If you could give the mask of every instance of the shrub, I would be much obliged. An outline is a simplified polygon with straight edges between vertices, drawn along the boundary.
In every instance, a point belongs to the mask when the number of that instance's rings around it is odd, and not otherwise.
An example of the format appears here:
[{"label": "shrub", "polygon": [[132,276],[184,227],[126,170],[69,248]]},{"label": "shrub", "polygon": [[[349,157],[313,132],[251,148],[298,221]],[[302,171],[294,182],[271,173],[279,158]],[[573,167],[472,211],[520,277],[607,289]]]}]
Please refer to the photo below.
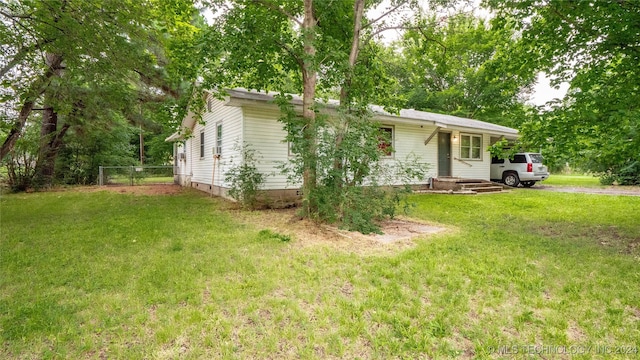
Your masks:
[{"label": "shrub", "polygon": [[[256,156],[256,151],[245,144],[239,149],[242,155],[241,161],[225,173],[225,181],[230,184],[229,195],[241,204],[244,208],[251,209],[255,209],[258,204],[258,194],[266,179],[266,175],[259,172],[256,165],[257,161]],[[238,149],[237,143],[235,148]]]}]

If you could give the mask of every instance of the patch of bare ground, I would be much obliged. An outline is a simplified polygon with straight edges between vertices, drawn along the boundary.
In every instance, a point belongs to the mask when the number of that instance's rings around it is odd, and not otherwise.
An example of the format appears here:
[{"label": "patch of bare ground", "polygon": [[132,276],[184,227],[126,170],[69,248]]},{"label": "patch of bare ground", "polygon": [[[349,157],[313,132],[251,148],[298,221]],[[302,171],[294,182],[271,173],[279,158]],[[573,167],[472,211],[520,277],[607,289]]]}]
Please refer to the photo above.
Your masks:
[{"label": "patch of bare ground", "polygon": [[339,250],[361,254],[372,254],[401,251],[413,247],[417,238],[454,231],[452,229],[438,224],[425,223],[403,218],[399,218],[384,221],[381,225],[383,234],[366,234],[340,229],[334,226],[316,223],[312,221],[300,218],[296,213],[296,209],[272,209],[251,212],[237,211],[236,217],[259,228],[266,228],[278,233],[288,235],[294,239],[292,246],[299,247],[324,246]]}]

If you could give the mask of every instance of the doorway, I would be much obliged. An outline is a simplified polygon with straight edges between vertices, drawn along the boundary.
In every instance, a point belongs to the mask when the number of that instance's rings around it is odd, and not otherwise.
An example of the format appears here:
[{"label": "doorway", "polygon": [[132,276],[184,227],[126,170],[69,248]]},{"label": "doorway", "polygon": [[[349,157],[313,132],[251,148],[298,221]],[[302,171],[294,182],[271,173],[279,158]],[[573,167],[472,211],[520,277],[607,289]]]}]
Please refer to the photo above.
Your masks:
[{"label": "doorway", "polygon": [[438,132],[438,177],[444,177],[451,176],[451,134],[446,132]]}]

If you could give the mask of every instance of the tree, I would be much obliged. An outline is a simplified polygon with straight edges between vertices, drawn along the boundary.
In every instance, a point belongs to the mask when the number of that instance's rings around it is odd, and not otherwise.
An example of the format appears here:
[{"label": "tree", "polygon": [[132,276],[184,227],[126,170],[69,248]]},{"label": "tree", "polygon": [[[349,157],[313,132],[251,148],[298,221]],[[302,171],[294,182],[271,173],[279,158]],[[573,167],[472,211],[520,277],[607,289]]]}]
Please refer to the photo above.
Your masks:
[{"label": "tree", "polygon": [[[70,129],[79,129],[95,121],[112,122],[116,113],[140,125],[144,124],[145,105],[165,101],[167,97],[180,97],[179,82],[169,79],[164,69],[166,59],[163,49],[166,43],[162,33],[175,33],[174,29],[162,25],[185,17],[188,24],[193,13],[175,14],[176,9],[194,9],[190,1],[175,1],[168,8],[160,1],[82,1],[74,0],[36,1],[9,1],[0,8],[1,23],[0,34],[5,52],[1,64],[2,84],[5,95],[18,98],[15,111],[10,110],[6,118],[15,118],[8,130],[0,152],[0,160],[4,158],[14,147],[34,111],[42,111],[41,130],[34,175],[36,185],[50,185],[53,180],[55,160],[63,144],[63,139]],[[83,131],[73,131],[79,135]]]},{"label": "tree", "polygon": [[523,52],[520,61],[524,67],[546,72],[556,77],[556,82],[567,81],[571,85],[565,101],[549,104],[552,108],[524,125],[524,138],[530,146],[541,146],[551,159],[552,151],[566,154],[572,164],[605,176],[605,180],[612,179],[632,183],[640,183],[640,141],[637,135],[640,124],[640,46],[638,32],[640,25],[640,4],[636,1],[566,1],[553,0],[544,2],[534,1],[487,2],[498,12],[498,16],[518,19],[518,28],[522,33]]},{"label": "tree", "polygon": [[419,16],[405,33],[400,43],[402,56],[395,55],[394,67],[401,81],[400,95],[406,99],[405,107],[438,112],[472,118],[478,118],[509,126],[517,126],[524,116],[524,104],[535,77],[535,71],[517,71],[514,67],[512,56],[517,51],[518,41],[514,36],[515,30],[512,22],[499,19],[489,22],[468,13],[460,13],[446,16],[433,14]]},{"label": "tree", "polygon": [[[379,129],[367,119],[366,107],[375,96],[382,100],[380,83],[387,80],[383,67],[375,60],[380,48],[373,40],[380,30],[390,25],[383,21],[389,13],[412,6],[413,1],[393,1],[383,16],[369,21],[365,15],[366,9],[379,3],[357,0],[352,2],[271,0],[236,1],[217,18],[213,26],[220,29],[222,53],[216,52],[213,57],[217,59],[204,75],[205,83],[209,88],[225,86],[241,86],[249,88],[275,90],[284,94],[280,98],[284,126],[288,133],[288,140],[294,143],[293,151],[297,156],[293,163],[298,165],[294,173],[301,176],[303,185],[303,212],[306,217],[323,220],[321,208],[325,199],[345,199],[339,192],[325,197],[328,185],[336,189],[360,186],[371,171],[366,169],[378,158]],[[324,97],[339,93],[341,116],[327,117],[321,111],[323,106],[315,101],[316,93]],[[292,113],[286,92],[303,94],[302,114]],[[349,154],[350,150],[363,150],[354,145],[358,143],[373,145],[366,148],[373,153],[359,155]],[[346,206],[344,202],[337,205],[332,214],[342,214],[339,208]],[[356,164],[356,159],[362,160],[359,166],[344,166]],[[325,148],[328,142],[333,146]]]}]

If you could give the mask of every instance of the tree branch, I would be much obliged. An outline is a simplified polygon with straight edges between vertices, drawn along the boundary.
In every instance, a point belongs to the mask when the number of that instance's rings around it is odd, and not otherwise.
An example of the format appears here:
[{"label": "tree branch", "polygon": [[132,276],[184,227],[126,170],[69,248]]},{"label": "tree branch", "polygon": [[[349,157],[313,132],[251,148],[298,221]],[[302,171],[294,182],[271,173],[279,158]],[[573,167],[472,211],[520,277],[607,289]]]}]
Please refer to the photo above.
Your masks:
[{"label": "tree branch", "polygon": [[0,11],[0,15],[2,15],[8,18],[14,19],[15,18],[27,19],[31,19],[31,15],[27,15],[13,14],[8,13],[1,10]]},{"label": "tree branch", "polygon": [[418,30],[421,33],[426,40],[435,42],[436,43],[440,45],[444,50],[443,56],[444,55],[446,55],[447,49],[447,47],[439,40],[428,36],[426,35],[421,26],[420,28],[419,26],[414,29]]},{"label": "tree branch", "polygon": [[304,25],[303,24],[300,20],[296,18],[291,14],[284,9],[268,1],[264,0],[253,0],[254,3],[260,4],[266,7],[276,11],[284,15],[291,20],[300,26]]},{"label": "tree branch", "polygon": [[140,70],[136,69],[132,70],[139,75],[142,82],[147,85],[157,87],[161,89],[165,93],[175,98],[180,98],[180,93],[168,85],[161,79],[147,75]]},{"label": "tree branch", "polygon": [[21,48],[11,61],[8,62],[0,71],[0,78],[1,78],[14,67],[24,59],[28,53],[36,49],[38,49],[42,46],[53,41],[45,40],[41,43],[36,43],[35,45]]},{"label": "tree branch", "polygon": [[293,57],[296,62],[300,67],[302,69],[304,65],[304,61],[289,45],[278,40],[275,40],[278,45],[291,56]]},{"label": "tree branch", "polygon": [[372,38],[381,33],[388,30],[406,30],[414,28],[401,25],[398,26],[393,26],[380,28],[377,30],[368,35],[368,37],[362,42],[367,43],[372,40]]},{"label": "tree branch", "polygon": [[58,73],[63,60],[61,56],[58,56],[50,63],[46,71],[39,80],[32,84],[32,88],[31,95],[25,101],[22,106],[17,120],[13,125],[8,136],[7,137],[0,148],[0,162],[14,147],[16,142],[20,136],[28,118],[32,111],[36,100],[45,90],[50,79]]},{"label": "tree branch", "polygon": [[377,18],[373,20],[364,26],[363,25],[363,29],[373,25],[374,24],[399,8],[405,5],[409,2],[409,0],[405,0],[400,2],[396,5],[396,6],[390,9]]}]

